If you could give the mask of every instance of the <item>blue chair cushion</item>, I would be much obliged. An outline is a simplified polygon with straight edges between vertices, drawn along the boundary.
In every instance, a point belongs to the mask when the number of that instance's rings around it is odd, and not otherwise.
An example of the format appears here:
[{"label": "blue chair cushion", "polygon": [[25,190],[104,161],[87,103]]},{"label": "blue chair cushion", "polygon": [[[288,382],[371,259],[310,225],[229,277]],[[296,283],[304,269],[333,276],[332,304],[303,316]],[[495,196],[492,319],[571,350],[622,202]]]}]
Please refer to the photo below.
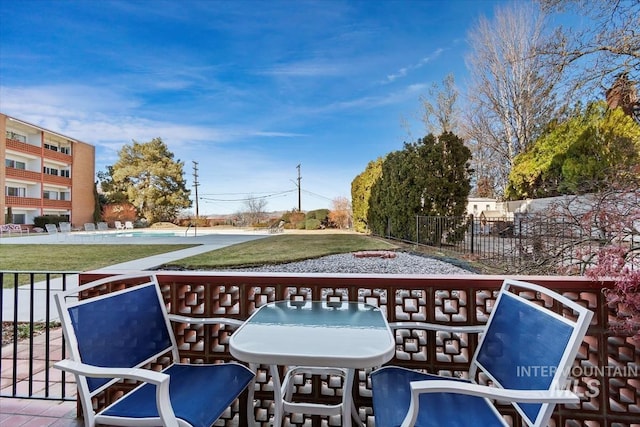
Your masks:
[{"label": "blue chair cushion", "polygon": [[[484,398],[450,393],[427,393],[420,396],[420,411],[415,427],[481,427],[504,426],[490,405]],[[435,380],[442,380],[467,381],[463,380],[427,374],[403,368],[388,366],[375,371],[371,374],[373,402],[373,409],[376,427],[396,427],[400,426],[405,417],[410,405],[411,396],[410,381]]]},{"label": "blue chair cushion", "polygon": [[[193,426],[210,427],[222,414],[226,409],[243,391],[253,377],[253,373],[244,366],[234,363],[212,365],[189,365],[175,364],[163,371],[170,375],[170,398],[176,417],[186,421]],[[158,417],[155,398],[156,387],[150,384],[146,384],[122,398],[101,414],[115,416],[135,418]]]}]

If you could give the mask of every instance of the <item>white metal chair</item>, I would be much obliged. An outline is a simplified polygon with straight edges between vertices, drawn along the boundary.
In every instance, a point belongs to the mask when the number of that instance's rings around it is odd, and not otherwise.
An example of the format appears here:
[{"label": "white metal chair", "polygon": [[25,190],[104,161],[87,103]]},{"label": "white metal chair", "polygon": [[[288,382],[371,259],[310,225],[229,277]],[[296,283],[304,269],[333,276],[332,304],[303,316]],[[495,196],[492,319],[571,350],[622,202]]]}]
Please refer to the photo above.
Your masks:
[{"label": "white metal chair", "polygon": [[94,240],[97,235],[96,228],[95,224],[93,222],[89,223],[84,223],[83,227],[86,235],[87,235],[90,240]]},{"label": "white metal chair", "polygon": [[50,234],[54,234],[54,235],[58,233],[58,229],[56,225],[54,224],[45,224],[45,228],[48,233]]},{"label": "white metal chair", "polygon": [[124,229],[128,229],[132,230],[134,229],[134,225],[133,225],[132,221],[125,221]]},{"label": "white metal chair", "polygon": [[[565,388],[568,375],[594,313],[557,293],[538,285],[514,280],[505,280],[471,361],[468,380],[438,376],[393,366],[384,367],[371,374],[374,414],[377,427],[411,427],[472,426],[485,427],[509,425],[494,406],[494,401],[511,402],[527,426],[546,426],[556,405],[562,403],[579,403],[579,397]],[[390,324],[394,329],[427,329],[457,332],[471,332],[472,327],[449,328],[445,325],[422,324],[415,322]],[[563,307],[562,315],[527,299],[514,292],[530,293],[540,297],[552,308]],[[479,374],[489,379],[493,386],[477,384],[473,381]]]},{"label": "white metal chair", "polygon": [[121,221],[114,221],[114,225],[116,230],[124,230],[125,227],[124,226]]},{"label": "white metal chair", "polygon": [[55,224],[45,224],[45,228],[48,234],[55,237],[57,241],[60,241],[60,236],[58,228]]},{"label": "white metal chair", "polygon": [[[98,424],[129,426],[133,425],[182,427],[193,426],[210,427],[245,389],[255,375],[245,366],[233,362],[221,364],[197,364],[191,365],[179,363],[179,354],[170,321],[205,324],[214,323],[238,326],[243,322],[235,319],[217,318],[191,318],[168,314],[156,279],[153,273],[135,276],[116,276],[89,283],[72,290],[56,294],[55,298],[68,348],[71,355],[68,359],[55,363],[55,367],[74,374],[81,403],[86,427],[92,427]],[[98,412],[94,411],[92,398],[121,379],[141,381],[141,385]],[[170,356],[173,362],[160,372],[142,368],[160,357]],[[118,290],[101,296],[99,292],[112,285]],[[79,300],[78,295],[87,296]]]},{"label": "white metal chair", "polygon": [[71,223],[67,222],[61,222],[60,221],[59,226],[60,235],[65,239],[69,238],[71,235],[72,228]]}]

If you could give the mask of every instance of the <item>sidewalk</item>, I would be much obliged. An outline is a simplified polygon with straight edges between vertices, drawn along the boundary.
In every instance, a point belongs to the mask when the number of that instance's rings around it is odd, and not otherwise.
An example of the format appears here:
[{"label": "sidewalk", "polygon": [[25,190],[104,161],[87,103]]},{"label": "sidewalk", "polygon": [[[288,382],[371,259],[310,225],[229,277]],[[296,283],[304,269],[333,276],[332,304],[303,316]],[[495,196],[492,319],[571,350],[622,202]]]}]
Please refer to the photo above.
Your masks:
[{"label": "sidewalk", "polygon": [[[207,236],[188,238],[190,243],[204,243],[193,247],[121,263],[99,269],[120,274],[134,273],[138,271],[151,269],[169,262],[208,252],[238,243],[268,237],[264,234],[233,235],[221,234],[211,234]],[[30,285],[18,287],[18,322],[27,322],[31,320],[32,312],[34,322],[41,322],[46,320],[47,301],[46,296],[46,282],[39,282],[34,285],[33,311],[30,303]],[[2,321],[14,321],[14,309],[15,293],[14,289],[2,289]],[[55,278],[50,281],[49,307],[51,311],[51,320],[57,320],[57,313],[55,313],[53,294],[58,291],[62,290],[62,278]],[[71,275],[66,278],[66,288],[69,289],[78,286],[78,275]],[[37,237],[45,241],[40,243],[44,243],[53,236],[42,235]],[[25,238],[15,238],[14,241],[23,242]],[[138,244],[144,244],[143,239],[139,239]],[[86,244],[79,240],[75,244]],[[153,243],[159,243],[156,239]],[[74,244],[69,240],[68,244]],[[8,239],[4,239],[6,244]]]}]

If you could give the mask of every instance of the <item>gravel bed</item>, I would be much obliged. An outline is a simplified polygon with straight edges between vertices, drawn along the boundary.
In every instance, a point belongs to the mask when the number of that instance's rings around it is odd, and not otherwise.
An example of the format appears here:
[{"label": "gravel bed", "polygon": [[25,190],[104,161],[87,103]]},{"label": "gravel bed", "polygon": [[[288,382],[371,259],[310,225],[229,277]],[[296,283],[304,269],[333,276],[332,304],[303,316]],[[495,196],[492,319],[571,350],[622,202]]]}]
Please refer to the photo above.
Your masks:
[{"label": "gravel bed", "polygon": [[273,265],[265,265],[257,267],[228,269],[227,271],[266,272],[315,273],[347,273],[396,274],[444,274],[448,275],[461,274],[476,274],[471,271],[437,259],[403,252],[395,252],[396,257],[390,258],[376,256],[356,257],[353,253],[333,255],[297,262]]}]

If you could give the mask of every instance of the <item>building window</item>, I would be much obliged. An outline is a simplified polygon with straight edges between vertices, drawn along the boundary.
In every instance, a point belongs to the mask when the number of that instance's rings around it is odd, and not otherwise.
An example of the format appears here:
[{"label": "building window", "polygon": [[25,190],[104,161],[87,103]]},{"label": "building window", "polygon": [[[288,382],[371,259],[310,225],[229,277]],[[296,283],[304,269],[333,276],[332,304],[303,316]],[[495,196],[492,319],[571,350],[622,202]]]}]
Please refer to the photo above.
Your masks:
[{"label": "building window", "polygon": [[6,167],[12,168],[25,170],[27,165],[23,162],[9,159],[6,159],[5,162]]},{"label": "building window", "polygon": [[60,192],[59,195],[59,200],[68,201],[70,200],[70,192]]},{"label": "building window", "polygon": [[13,214],[12,217],[11,222],[14,224],[26,224],[26,215],[24,214]]},{"label": "building window", "polygon": [[60,176],[68,178],[70,178],[70,171],[68,170],[60,170]]},{"label": "building window", "polygon": [[45,142],[44,144],[44,148],[53,151],[60,152],[64,154],[70,155],[70,146],[61,146],[57,143],[51,142]]},{"label": "building window", "polygon": [[10,131],[7,130],[6,133],[6,138],[9,139],[16,140],[20,142],[26,143],[27,138],[23,135]]},{"label": "building window", "polygon": [[56,176],[60,175],[59,174],[59,170],[54,168],[46,167],[47,166],[43,167],[43,173],[46,174]]},{"label": "building window", "polygon": [[52,191],[46,190],[44,191],[43,192],[43,197],[44,199],[53,200],[59,200],[59,195],[57,191]]},{"label": "building window", "polygon": [[5,188],[5,192],[6,196],[22,197],[26,197],[26,188],[22,187],[12,187],[8,186],[6,187]]}]

